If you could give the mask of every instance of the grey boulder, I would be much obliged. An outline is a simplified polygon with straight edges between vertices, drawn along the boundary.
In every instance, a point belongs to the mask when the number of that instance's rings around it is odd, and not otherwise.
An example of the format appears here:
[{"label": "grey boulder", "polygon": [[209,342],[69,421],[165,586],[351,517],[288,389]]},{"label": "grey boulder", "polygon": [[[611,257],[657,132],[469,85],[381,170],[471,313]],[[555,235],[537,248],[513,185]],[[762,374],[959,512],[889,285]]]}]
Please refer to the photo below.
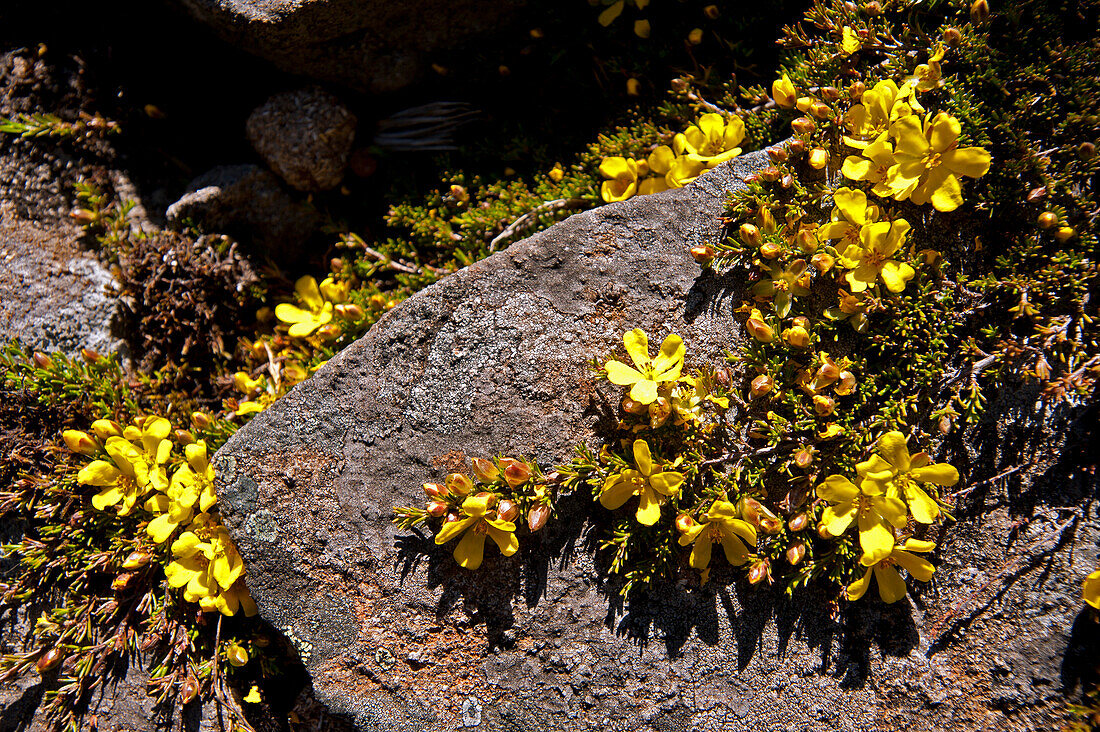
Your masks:
[{"label": "grey boulder", "polygon": [[[922,730],[1050,729],[1064,713],[1064,696],[1092,645],[1081,635],[1079,581],[1095,562],[1092,553],[1067,551],[1061,512],[1037,520],[1024,538],[1017,534],[1020,484],[1042,496],[1045,483],[1060,485],[1049,506],[1074,506],[1089,484],[1065,479],[1074,413],[1034,410],[1025,399],[1005,421],[989,420],[982,439],[956,442],[951,457],[974,485],[941,547],[939,584],[891,607],[864,601],[839,614],[814,595],[785,600],[778,589],[715,581],[701,588],[669,584],[627,603],[605,587],[586,498],[565,499],[559,520],[523,542],[520,553],[507,560],[491,549],[478,572],[463,571],[427,532],[397,532],[390,521],[393,506],[423,504],[422,485],[480,456],[524,454],[550,466],[569,460],[574,444],[594,442],[600,419],[612,419],[619,390],[598,386],[585,361],[616,349],[625,330],[640,326],[655,340],[678,331],[693,363],[717,362],[738,345],[742,329],[733,315],[741,285],[700,271],[687,249],[722,238],[725,201],[768,157],[755,152],[717,168],[688,187],[583,212],[445,279],[390,311],[370,332],[234,435],[216,454],[217,488],[227,523],[245,558],[249,585],[264,617],[296,644],[320,700],[364,731],[431,732],[468,727],[487,730],[676,730],[787,729],[828,731],[891,728]],[[1023,424],[1035,451],[1012,481],[980,482],[1021,458],[1020,446],[997,431]],[[1089,547],[1097,538],[1096,522],[1077,521],[1075,538]]]}]

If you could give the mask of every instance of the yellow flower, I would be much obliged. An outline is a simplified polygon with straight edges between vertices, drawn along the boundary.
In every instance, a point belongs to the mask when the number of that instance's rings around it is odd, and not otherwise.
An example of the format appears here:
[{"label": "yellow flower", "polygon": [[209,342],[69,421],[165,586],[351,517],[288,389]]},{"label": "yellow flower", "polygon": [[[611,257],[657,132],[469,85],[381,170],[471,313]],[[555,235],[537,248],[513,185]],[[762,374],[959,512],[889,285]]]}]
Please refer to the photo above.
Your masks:
[{"label": "yellow flower", "polygon": [[891,125],[891,135],[898,140],[894,154],[897,162],[888,170],[888,184],[895,199],[902,200],[908,198],[920,206],[930,202],[939,212],[954,211],[963,202],[959,176],[980,177],[989,170],[991,155],[981,147],[958,148],[958,142],[961,126],[956,118],[941,112],[922,126],[920,120],[914,115],[903,116]]},{"label": "yellow flower", "polygon": [[463,535],[453,553],[456,562],[465,569],[475,570],[482,565],[486,534],[493,539],[504,556],[513,556],[520,546],[514,534],[516,527],[513,522],[500,519],[495,509],[498,498],[496,494],[484,492],[466,498],[461,506],[462,518],[444,523],[434,540],[437,545],[443,545],[457,536]]},{"label": "yellow flower", "polygon": [[771,267],[768,273],[768,278],[760,281],[752,289],[752,294],[757,298],[773,297],[773,305],[779,318],[785,318],[788,314],[795,296],[801,297],[809,294],[810,277],[807,271],[807,262],[803,259],[796,259],[785,269],[775,266]]},{"label": "yellow flower", "polygon": [[839,262],[850,271],[844,275],[853,293],[860,293],[875,285],[880,276],[890,292],[903,292],[908,281],[915,275],[915,270],[906,263],[892,259],[905,242],[910,226],[903,218],[892,222],[886,221],[871,223],[861,228],[860,235],[860,244],[853,244],[840,251]]},{"label": "yellow flower", "polygon": [[898,498],[887,494],[880,484],[866,480],[866,473],[861,463],[856,469],[861,481],[859,488],[844,476],[831,475],[816,487],[817,495],[831,504],[823,512],[822,522],[827,532],[833,536],[841,536],[855,521],[858,527],[860,543],[865,557],[872,563],[889,555],[896,541],[891,526],[901,529],[906,526],[906,505]]},{"label": "yellow flower", "polygon": [[697,377],[686,376],[681,378],[671,398],[671,408],[676,413],[679,423],[690,421],[698,422],[702,420],[704,403],[709,402],[723,409],[728,409],[730,400],[726,397],[718,397],[714,395],[714,378],[712,374],[703,374]]},{"label": "yellow flower", "polygon": [[918,484],[925,483],[946,487],[954,486],[960,480],[957,469],[946,463],[932,464],[928,455],[922,452],[910,457],[904,434],[896,431],[884,433],[878,442],[878,453],[856,467],[866,475],[866,482],[875,485],[875,489],[903,498],[916,520],[922,523],[929,524],[936,520],[940,512],[938,505]]},{"label": "yellow flower", "polygon": [[929,581],[936,570],[928,561],[910,552],[931,552],[935,547],[935,543],[909,538],[902,546],[894,546],[886,557],[870,562],[866,554],[860,561],[867,569],[862,578],[850,584],[846,589],[849,601],[856,601],[863,597],[870,585],[872,570],[877,581],[880,596],[885,603],[893,603],[903,598],[906,594],[906,584],[894,566],[899,565],[908,571],[913,578],[923,582]]},{"label": "yellow flower", "polygon": [[661,471],[659,466],[654,464],[648,444],[640,439],[633,442],[633,452],[636,469],[625,469],[620,473],[609,476],[605,482],[599,498],[601,505],[610,510],[619,509],[631,496],[638,495],[641,499],[635,516],[642,525],[652,526],[659,519],[662,505],[666,498],[677,493],[684,481],[684,477],[681,473],[673,471]]},{"label": "yellow flower", "polygon": [[872,191],[876,196],[887,197],[893,195],[888,183],[888,171],[896,163],[891,143],[886,140],[876,140],[864,148],[861,156],[851,155],[846,157],[841,169],[842,174],[849,179],[866,182],[872,184]]},{"label": "yellow flower", "polygon": [[644,19],[635,20],[633,31],[638,37],[644,39],[648,39],[651,34],[651,25],[649,21]]},{"label": "yellow flower", "polygon": [[206,445],[204,440],[185,446],[186,464],[177,469],[173,476],[166,495],[160,493],[149,500],[146,508],[157,516],[147,525],[147,533],[157,543],[164,543],[179,526],[189,522],[193,516],[196,503],[200,512],[206,513],[217,501],[214,489],[214,470],[208,461]]},{"label": "yellow flower", "polygon": [[740,154],[741,150],[739,146],[745,135],[745,125],[739,117],[734,116],[727,119],[720,113],[709,113],[701,116],[696,124],[691,125],[683,132],[676,135],[673,142],[673,148],[676,153],[694,162],[703,164],[707,170]]},{"label": "yellow flower", "polygon": [[795,88],[788,75],[784,74],[781,78],[774,81],[772,87],[772,96],[778,106],[785,108],[794,108],[797,97],[797,93]]},{"label": "yellow flower", "polygon": [[841,51],[841,56],[847,56],[857,52],[861,49],[862,45],[856,33],[849,26],[844,26],[842,30]]},{"label": "yellow flower", "polygon": [[625,0],[617,0],[599,14],[598,21],[601,26],[607,27],[622,13],[625,4]]},{"label": "yellow flower", "polygon": [[845,116],[845,124],[851,134],[843,137],[843,141],[849,146],[862,149],[872,143],[886,138],[892,121],[912,113],[910,108],[903,100],[907,97],[892,80],[885,80],[878,83],[862,95],[860,104],[854,105]]},{"label": "yellow flower", "polygon": [[253,394],[263,386],[262,379],[252,379],[249,374],[245,372],[236,372],[234,375],[234,386],[237,391],[247,396]]},{"label": "yellow flower", "polygon": [[676,158],[675,154],[668,145],[660,145],[647,158],[647,164],[650,171],[656,175],[642,180],[639,186],[639,193],[645,195],[656,193],[675,187],[682,187],[678,180],[669,176]]},{"label": "yellow flower", "polygon": [[289,334],[294,337],[307,337],[332,320],[335,305],[346,301],[350,287],[349,283],[339,283],[331,277],[327,278],[318,286],[314,277],[306,275],[298,279],[295,284],[295,290],[299,303],[305,306],[305,310],[289,303],[280,303],[276,308],[276,317],[284,323],[290,325]]},{"label": "yellow flower", "polygon": [[1100,609],[1100,569],[1098,569],[1086,577],[1083,583],[1083,598],[1085,602],[1096,609]]},{"label": "yellow flower", "polygon": [[258,686],[254,684],[251,687],[249,693],[241,699],[245,702],[251,704],[256,704],[262,701]]},{"label": "yellow flower", "polygon": [[258,611],[243,582],[243,562],[226,529],[209,514],[200,512],[192,521],[187,530],[173,542],[171,548],[175,560],[165,567],[166,579],[172,588],[184,588],[184,598],[190,602],[197,602],[203,611],[217,610],[224,615],[232,615],[242,608],[247,616],[255,615]]},{"label": "yellow flower", "polygon": [[840,187],[834,193],[834,208],[831,215],[831,222],[820,226],[817,230],[818,239],[823,242],[828,240],[837,239],[841,240],[836,249],[843,251],[850,247],[859,245],[861,228],[877,220],[878,214],[877,207],[867,205],[866,195],[862,190]]},{"label": "yellow flower", "polygon": [[940,42],[926,64],[921,64],[916,67],[913,75],[905,79],[904,86],[917,92],[925,92],[943,85],[940,62],[945,54],[945,48]]},{"label": "yellow flower", "polygon": [[755,546],[757,538],[756,528],[740,518],[740,514],[735,506],[726,500],[719,499],[714,501],[699,523],[692,521],[677,522],[677,527],[681,532],[678,542],[682,546],[692,545],[689,561],[690,567],[700,570],[707,570],[711,557],[713,544],[720,542],[728,562],[733,566],[740,566],[748,560],[749,554],[748,546]]},{"label": "yellow flower", "polygon": [[627,351],[637,369],[615,360],[609,360],[605,365],[609,380],[616,385],[631,386],[630,397],[636,401],[646,405],[653,403],[657,399],[658,385],[662,383],[671,383],[680,378],[686,351],[681,338],[675,334],[671,334],[665,338],[655,359],[650,360],[648,349],[648,338],[641,329],[635,329],[624,334],[623,340]]},{"label": "yellow flower", "polygon": [[125,437],[115,435],[108,437],[104,447],[111,460],[95,460],[80,470],[77,477],[79,483],[99,487],[101,491],[92,497],[92,504],[97,510],[104,511],[107,507],[121,504],[118,515],[127,516],[150,489],[165,491],[169,485],[162,464],[169,458],[172,443],[166,439],[171,430],[170,424],[165,418],[149,417],[144,422],[142,428],[126,427],[127,432],[143,442],[141,450]]},{"label": "yellow flower", "polygon": [[639,174],[637,161],[617,156],[602,159],[598,170],[602,176],[609,179],[601,184],[601,197],[606,202],[615,202],[627,200],[637,192]]},{"label": "yellow flower", "polygon": [[556,183],[561,181],[564,177],[564,171],[560,163],[556,163],[554,167],[549,171],[548,176]]}]

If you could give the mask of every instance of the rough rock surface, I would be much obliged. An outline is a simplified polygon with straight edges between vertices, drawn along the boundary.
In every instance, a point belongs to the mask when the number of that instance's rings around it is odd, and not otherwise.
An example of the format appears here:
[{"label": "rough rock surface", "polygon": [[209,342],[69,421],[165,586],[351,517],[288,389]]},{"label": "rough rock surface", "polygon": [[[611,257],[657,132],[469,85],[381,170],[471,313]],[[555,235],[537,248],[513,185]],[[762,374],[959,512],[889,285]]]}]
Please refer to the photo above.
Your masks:
[{"label": "rough rock surface", "polygon": [[321,222],[316,210],[296,200],[285,191],[274,174],[255,165],[246,164],[216,167],[192,181],[184,196],[167,208],[166,219],[175,227],[190,221],[208,232],[225,233],[254,244],[259,249],[278,254],[297,251],[303,241],[309,237]]},{"label": "rough rock surface", "polygon": [[95,256],[81,247],[78,241],[79,232],[74,226],[58,225],[46,226],[26,221],[15,214],[10,206],[0,205],[0,319],[0,338],[18,338],[24,345],[48,352],[60,351],[73,355],[85,346],[106,354],[120,348],[122,342],[112,334],[112,325],[118,314],[117,286],[111,274]]},{"label": "rough rock surface", "polygon": [[[550,465],[569,459],[572,444],[589,440],[616,395],[597,388],[584,360],[610,352],[626,329],[639,326],[658,338],[673,330],[682,334],[696,362],[719,359],[739,338],[728,282],[700,272],[686,252],[690,246],[719,240],[724,199],[766,156],[753,153],[717,169],[688,187],[582,213],[448,278],[397,307],[363,338],[235,435],[216,455],[219,489],[228,524],[245,557],[250,585],[264,617],[295,642],[321,700],[365,730],[677,730],[1050,729],[1064,712],[1063,688],[1071,690],[1097,647],[1096,629],[1083,620],[1078,582],[1095,565],[1096,507],[1081,500],[1096,491],[1096,480],[1078,469],[1087,414],[1030,412],[1031,400],[1002,404],[982,429],[945,447],[973,486],[939,552],[940,580],[913,598],[890,606],[865,601],[836,616],[814,597],[787,601],[776,591],[716,577],[704,589],[673,583],[625,605],[603,587],[580,499],[563,503],[562,518],[508,560],[490,550],[479,572],[465,572],[427,535],[393,530],[391,507],[423,502],[420,486],[475,456],[522,452]],[[1019,463],[1021,467],[1002,479],[979,482]]]},{"label": "rough rock surface", "polygon": [[376,93],[395,91],[413,82],[430,62],[430,53],[449,49],[489,33],[497,32],[526,0],[453,0],[446,2],[430,0],[396,3],[379,0],[179,0],[194,16],[214,29],[225,40],[272,62],[283,70]]},{"label": "rough rock surface", "polygon": [[246,123],[247,136],[253,147],[271,168],[291,186],[302,191],[330,190],[341,182],[354,139],[357,119],[335,96],[315,87],[274,95],[252,113]]}]

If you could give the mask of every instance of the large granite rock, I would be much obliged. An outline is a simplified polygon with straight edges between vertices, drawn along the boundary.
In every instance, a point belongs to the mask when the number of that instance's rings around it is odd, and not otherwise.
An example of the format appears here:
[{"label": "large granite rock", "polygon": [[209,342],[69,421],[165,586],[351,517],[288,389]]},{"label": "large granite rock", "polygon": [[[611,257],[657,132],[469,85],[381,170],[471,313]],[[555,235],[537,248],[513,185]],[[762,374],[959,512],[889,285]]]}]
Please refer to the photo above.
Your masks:
[{"label": "large granite rock", "polygon": [[[428,535],[395,531],[390,522],[392,506],[423,502],[420,486],[475,456],[522,452],[548,465],[567,460],[576,442],[591,441],[617,394],[596,388],[584,360],[611,351],[628,328],[641,327],[656,337],[679,331],[696,362],[719,359],[740,338],[727,283],[699,271],[686,250],[721,237],[724,200],[767,157],[751,153],[711,172],[689,187],[581,213],[423,290],[383,318],[375,328],[233,437],[216,455],[218,488],[228,524],[246,559],[250,586],[264,616],[297,645],[320,699],[367,731],[423,732],[471,727],[489,730],[682,730],[1049,729],[1065,710],[1061,688],[1072,688],[1097,643],[1080,616],[1079,581],[1095,561],[1096,520],[1082,515],[1070,526],[1062,506],[1076,506],[1096,482],[1073,467],[1080,455],[1068,442],[1076,414],[1028,412],[1029,399],[1003,409],[1043,451],[1029,456],[998,432],[1006,422],[990,420],[985,431],[949,449],[972,484],[1024,459],[1026,467],[969,491],[938,556],[941,580],[909,602],[856,604],[837,618],[819,598],[785,601],[777,590],[716,581],[701,589],[671,584],[626,605],[603,587],[582,500],[564,501],[562,518],[508,560],[491,551],[478,573],[464,571]],[[1029,522],[1021,521],[1021,485],[1032,499]],[[1066,552],[1066,526],[1085,551]]]},{"label": "large granite rock", "polygon": [[445,2],[430,0],[397,3],[380,0],[179,0],[193,15],[229,42],[274,63],[283,70],[376,93],[397,90],[413,82],[430,62],[430,53],[447,50],[502,28],[526,0],[452,0]]}]

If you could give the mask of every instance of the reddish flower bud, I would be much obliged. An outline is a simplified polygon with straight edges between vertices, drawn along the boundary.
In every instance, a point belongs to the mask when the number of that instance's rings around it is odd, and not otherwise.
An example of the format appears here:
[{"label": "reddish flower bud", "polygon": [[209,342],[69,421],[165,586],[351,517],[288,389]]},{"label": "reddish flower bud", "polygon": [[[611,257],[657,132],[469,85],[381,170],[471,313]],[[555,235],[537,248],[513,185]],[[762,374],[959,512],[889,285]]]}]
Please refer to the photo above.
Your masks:
[{"label": "reddish flower bud", "polygon": [[685,513],[680,513],[675,520],[675,525],[678,531],[685,533],[695,526],[696,522],[692,516]]},{"label": "reddish flower bud", "polygon": [[36,662],[36,667],[41,675],[59,665],[64,656],[64,652],[59,648],[55,647],[40,656]]},{"label": "reddish flower bud", "polygon": [[531,469],[524,463],[518,460],[507,458],[503,458],[499,461],[504,469],[504,478],[508,485],[514,488],[526,483],[531,478]]},{"label": "reddish flower bud", "polygon": [[437,483],[423,483],[423,490],[429,498],[437,499],[441,499],[445,498],[448,492],[446,487]]},{"label": "reddish flower bud", "polygon": [[752,397],[760,397],[770,392],[774,387],[774,380],[765,373],[754,378],[751,383],[750,393]]},{"label": "reddish flower bud", "polygon": [[446,480],[446,486],[451,492],[457,495],[468,495],[474,486],[472,480],[466,475],[459,473],[452,473],[447,475]]},{"label": "reddish flower bud", "polygon": [[690,253],[697,263],[706,266],[714,259],[716,253],[714,249],[711,245],[703,245],[690,248]]},{"label": "reddish flower bud", "polygon": [[804,530],[807,526],[809,522],[809,519],[806,513],[799,513],[792,517],[788,522],[788,529],[792,532],[798,532]]},{"label": "reddish flower bud", "polygon": [[511,522],[519,515],[519,506],[509,499],[502,499],[497,506],[497,513],[500,520]]},{"label": "reddish flower bud", "polygon": [[129,570],[138,569],[148,563],[151,559],[151,555],[145,552],[140,551],[136,551],[129,554],[122,564],[122,568]]},{"label": "reddish flower bud", "polygon": [[1055,226],[1058,222],[1058,216],[1052,212],[1048,211],[1039,215],[1037,222],[1039,227],[1043,229],[1049,229]]},{"label": "reddish flower bud", "polygon": [[788,563],[793,566],[798,565],[804,559],[806,552],[806,548],[802,541],[788,548],[785,555]]},{"label": "reddish flower bud", "polygon": [[482,458],[475,458],[472,460],[473,470],[476,477],[484,483],[491,483],[495,481],[499,478],[500,473],[497,467],[492,461]]},{"label": "reddish flower bud", "polygon": [[848,88],[849,97],[852,101],[857,102],[861,100],[866,88],[865,84],[861,81],[856,80]]},{"label": "reddish flower bud", "polygon": [[739,232],[741,240],[747,245],[753,247],[758,247],[762,242],[762,236],[759,229],[754,224],[746,223],[741,225]]},{"label": "reddish flower bud", "polygon": [[637,415],[642,415],[648,413],[648,406],[627,396],[622,399],[621,405],[624,411],[630,414]]},{"label": "reddish flower bud", "polygon": [[757,584],[765,580],[770,581],[770,568],[766,560],[762,560],[752,565],[749,570],[748,575],[748,581],[752,584]]},{"label": "reddish flower bud", "polygon": [[535,533],[545,526],[551,512],[549,506],[543,504],[539,504],[529,510],[527,518],[529,530]]},{"label": "reddish flower bud", "polygon": [[438,500],[432,500],[427,504],[426,511],[428,514],[434,517],[441,517],[447,510],[447,504]]},{"label": "reddish flower bud", "polygon": [[85,361],[89,363],[94,363],[99,361],[103,358],[99,353],[92,349],[84,347],[80,352]]},{"label": "reddish flower bud", "polygon": [[52,360],[44,353],[36,351],[33,355],[33,359],[40,368],[47,369],[54,365],[53,364]]},{"label": "reddish flower bud", "polygon": [[791,126],[794,132],[797,134],[803,135],[812,133],[816,128],[816,123],[808,117],[799,117],[791,121]]},{"label": "reddish flower bud", "polygon": [[74,452],[81,454],[90,456],[98,452],[99,448],[98,444],[86,433],[78,430],[65,430],[62,434],[63,439],[69,449]]},{"label": "reddish flower bud", "polygon": [[762,257],[766,259],[775,259],[781,254],[781,248],[776,242],[765,242],[759,247],[759,252]]},{"label": "reddish flower bud", "polygon": [[947,46],[956,47],[961,44],[962,37],[961,32],[956,27],[947,27],[943,33],[943,39]]},{"label": "reddish flower bud", "polygon": [[797,467],[801,469],[806,469],[812,464],[814,455],[812,450],[808,448],[804,448],[797,451],[794,456],[794,460]]}]

